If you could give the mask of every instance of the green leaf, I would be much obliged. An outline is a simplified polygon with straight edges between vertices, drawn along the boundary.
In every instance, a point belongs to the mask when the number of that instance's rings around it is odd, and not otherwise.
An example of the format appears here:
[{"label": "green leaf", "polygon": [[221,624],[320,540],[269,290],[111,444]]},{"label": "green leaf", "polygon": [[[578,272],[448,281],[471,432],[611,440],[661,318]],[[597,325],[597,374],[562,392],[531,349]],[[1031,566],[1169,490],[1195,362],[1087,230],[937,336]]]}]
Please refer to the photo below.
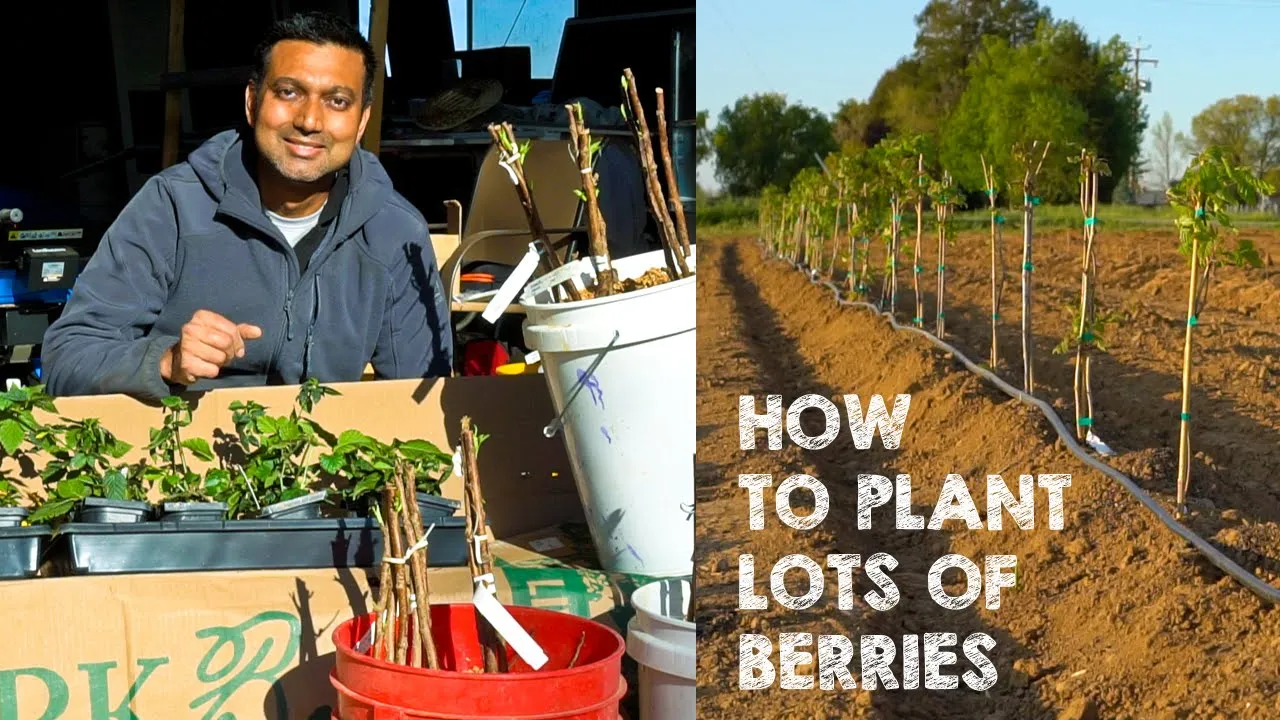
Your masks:
[{"label": "green leaf", "polygon": [[275,433],[278,426],[278,421],[274,418],[267,416],[263,416],[256,418],[254,425],[258,431],[267,434]]},{"label": "green leaf", "polygon": [[162,399],[162,403],[165,408],[172,409],[181,409],[185,404],[184,400],[180,397],[171,395]]},{"label": "green leaf", "polygon": [[55,495],[60,498],[67,499],[79,499],[85,497],[87,490],[85,485],[79,478],[73,478],[62,481],[56,484],[53,489]]},{"label": "green leaf", "polygon": [[349,430],[342,432],[338,439],[338,443],[342,445],[352,445],[363,446],[369,444],[371,438],[365,434],[357,430]]},{"label": "green leaf", "polygon": [[11,455],[15,453],[21,445],[25,437],[25,433],[22,426],[16,421],[11,419],[0,421],[0,445],[2,445],[6,453]]},{"label": "green leaf", "polygon": [[437,446],[426,440],[417,439],[404,442],[398,446],[400,453],[406,458],[412,460],[451,460],[451,455],[443,451]]},{"label": "green leaf", "polygon": [[230,483],[231,477],[230,472],[224,469],[213,469],[208,472],[204,481],[205,490],[211,493],[215,493],[223,489]]},{"label": "green leaf", "polygon": [[120,459],[132,449],[132,445],[123,441],[115,440],[105,452],[115,459]]},{"label": "green leaf", "polygon": [[199,459],[206,462],[214,460],[214,454],[208,442],[202,438],[194,438],[182,442],[182,446],[193,453]]},{"label": "green leaf", "polygon": [[112,469],[103,476],[103,484],[105,489],[106,497],[110,499],[119,500],[127,499],[128,491],[128,484],[125,476],[119,469]]},{"label": "green leaf", "polygon": [[320,456],[319,463],[324,471],[333,474],[340,472],[346,466],[345,458],[339,455],[327,453]]},{"label": "green leaf", "polygon": [[67,514],[75,505],[79,501],[76,499],[59,499],[46,502],[28,516],[27,521],[33,525],[46,523],[51,520],[59,518]]},{"label": "green leaf", "polygon": [[74,470],[81,469],[92,462],[92,458],[88,455],[77,452],[71,459],[69,465],[69,469]]}]

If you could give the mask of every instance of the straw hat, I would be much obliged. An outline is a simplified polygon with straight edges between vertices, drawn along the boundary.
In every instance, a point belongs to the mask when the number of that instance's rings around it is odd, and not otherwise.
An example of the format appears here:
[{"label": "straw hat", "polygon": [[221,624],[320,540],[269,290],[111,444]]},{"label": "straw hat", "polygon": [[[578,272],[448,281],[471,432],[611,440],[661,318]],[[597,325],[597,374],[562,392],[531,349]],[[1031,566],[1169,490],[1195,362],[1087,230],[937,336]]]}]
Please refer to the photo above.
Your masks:
[{"label": "straw hat", "polygon": [[422,105],[413,112],[413,122],[425,130],[442,131],[453,129],[481,115],[496,106],[503,96],[503,87],[500,82],[490,79],[475,78],[462,80],[451,87],[426,100]]}]

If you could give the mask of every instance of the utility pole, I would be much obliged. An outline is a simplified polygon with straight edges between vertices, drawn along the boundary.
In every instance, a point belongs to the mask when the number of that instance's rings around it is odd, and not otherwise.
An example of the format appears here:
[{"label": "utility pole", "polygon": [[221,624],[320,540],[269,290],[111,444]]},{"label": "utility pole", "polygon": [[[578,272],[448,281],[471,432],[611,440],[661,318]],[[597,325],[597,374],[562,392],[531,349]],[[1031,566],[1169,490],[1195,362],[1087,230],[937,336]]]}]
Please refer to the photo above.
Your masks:
[{"label": "utility pole", "polygon": [[[1150,79],[1144,82],[1141,78],[1141,67],[1143,63],[1149,63],[1157,67],[1159,60],[1150,58],[1142,58],[1142,51],[1150,50],[1150,46],[1144,47],[1132,46],[1133,54],[1127,59],[1133,61],[1133,91],[1140,96],[1142,92],[1150,92],[1151,86]],[[1132,197],[1136,201],[1139,190],[1138,186],[1137,165],[1138,157],[1135,157],[1129,169],[1129,184]],[[1140,116],[1141,106],[1141,100],[1135,110],[1135,123]]]}]

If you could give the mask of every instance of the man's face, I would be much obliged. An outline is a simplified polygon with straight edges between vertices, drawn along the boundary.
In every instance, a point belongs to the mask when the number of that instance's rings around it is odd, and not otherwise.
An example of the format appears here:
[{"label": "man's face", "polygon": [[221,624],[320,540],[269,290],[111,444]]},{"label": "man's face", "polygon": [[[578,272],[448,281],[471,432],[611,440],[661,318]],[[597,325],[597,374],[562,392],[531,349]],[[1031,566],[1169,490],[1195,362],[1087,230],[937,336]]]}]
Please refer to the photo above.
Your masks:
[{"label": "man's face", "polygon": [[362,55],[357,51],[330,44],[320,45],[300,40],[286,40],[275,44],[260,88],[250,85],[246,90],[246,113],[249,124],[254,128],[257,147],[265,160],[284,178],[298,183],[311,183],[346,165],[363,133],[372,108],[361,108],[364,68]]}]

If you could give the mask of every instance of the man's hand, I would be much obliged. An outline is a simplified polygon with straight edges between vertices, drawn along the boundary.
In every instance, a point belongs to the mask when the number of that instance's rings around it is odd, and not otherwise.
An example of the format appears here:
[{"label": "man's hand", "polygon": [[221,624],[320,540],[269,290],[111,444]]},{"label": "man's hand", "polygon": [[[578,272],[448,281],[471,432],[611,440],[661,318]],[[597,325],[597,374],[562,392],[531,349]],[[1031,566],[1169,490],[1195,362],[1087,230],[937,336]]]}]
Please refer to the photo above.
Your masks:
[{"label": "man's hand", "polygon": [[162,356],[160,369],[161,375],[166,382],[188,386],[200,379],[217,377],[221,368],[245,354],[245,341],[262,337],[262,331],[259,327],[247,324],[237,324],[218,314],[207,310],[198,310],[182,328],[179,341]]}]

